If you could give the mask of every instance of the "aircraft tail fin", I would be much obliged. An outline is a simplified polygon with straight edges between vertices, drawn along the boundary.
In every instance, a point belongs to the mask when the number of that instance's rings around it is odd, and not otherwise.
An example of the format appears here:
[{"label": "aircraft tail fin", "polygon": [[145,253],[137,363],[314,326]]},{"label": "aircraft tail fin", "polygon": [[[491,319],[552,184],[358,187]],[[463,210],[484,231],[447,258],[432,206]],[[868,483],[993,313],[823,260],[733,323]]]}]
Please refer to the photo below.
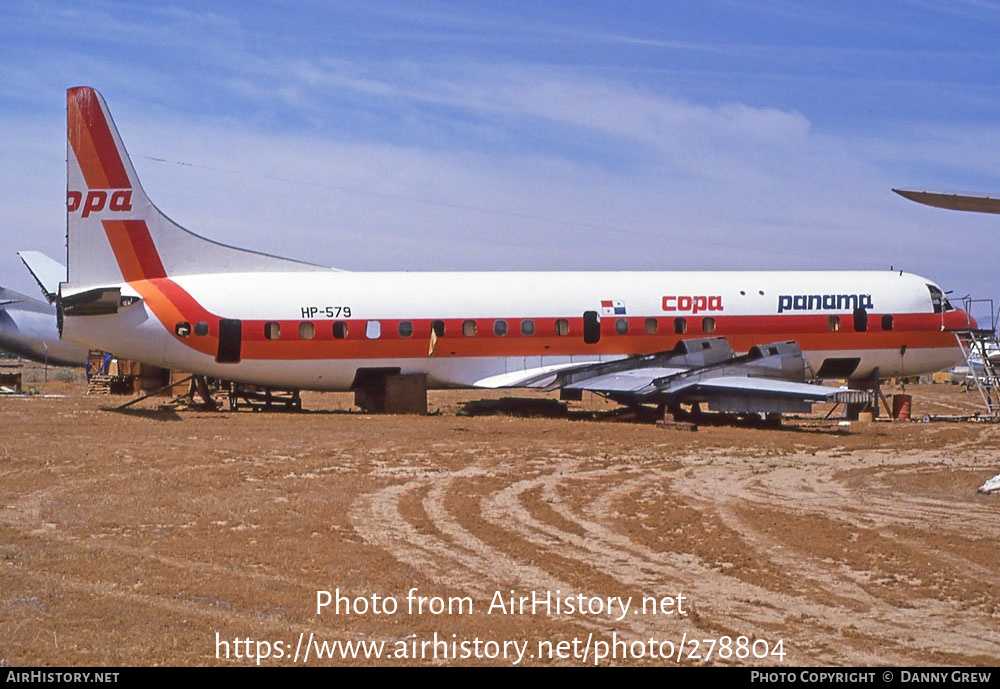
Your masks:
[{"label": "aircraft tail fin", "polygon": [[152,204],[143,189],[102,96],[91,87],[74,87],[67,90],[67,286],[73,289],[111,283],[199,273],[328,270],[324,267],[220,244],[190,232],[171,220]]}]

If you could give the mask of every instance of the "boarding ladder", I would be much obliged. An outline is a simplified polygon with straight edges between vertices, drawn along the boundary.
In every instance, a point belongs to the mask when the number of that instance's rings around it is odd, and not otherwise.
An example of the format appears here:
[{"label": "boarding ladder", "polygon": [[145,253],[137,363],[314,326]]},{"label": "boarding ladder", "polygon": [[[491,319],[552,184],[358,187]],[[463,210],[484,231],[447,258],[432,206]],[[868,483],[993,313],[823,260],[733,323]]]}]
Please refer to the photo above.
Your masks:
[{"label": "boarding ladder", "polygon": [[972,328],[970,322],[969,327],[952,331],[964,356],[969,378],[981,395],[986,411],[985,417],[994,420],[1000,420],[1000,374],[991,358],[1000,362],[1000,343],[997,336],[997,313],[993,308],[993,299],[972,299],[965,297],[963,306],[966,313],[970,313],[975,303],[981,302],[988,303],[991,315],[991,328]]}]

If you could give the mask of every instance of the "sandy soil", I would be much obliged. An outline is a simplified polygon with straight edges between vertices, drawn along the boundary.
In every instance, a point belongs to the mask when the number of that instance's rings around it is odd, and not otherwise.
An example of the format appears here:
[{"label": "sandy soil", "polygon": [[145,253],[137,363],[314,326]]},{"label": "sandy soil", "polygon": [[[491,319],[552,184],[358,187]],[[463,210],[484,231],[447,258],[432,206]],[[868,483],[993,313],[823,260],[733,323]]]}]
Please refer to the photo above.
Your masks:
[{"label": "sandy soil", "polygon": [[[978,494],[976,488],[1000,470],[1000,426],[974,423],[880,423],[844,426],[817,418],[792,421],[780,430],[704,427],[695,432],[621,420],[605,413],[567,418],[459,415],[464,403],[500,395],[434,391],[429,416],[374,416],[351,411],[351,395],[304,394],[304,414],[157,410],[154,402],[126,414],[101,410],[117,398],[86,396],[81,386],[56,377],[41,388],[66,397],[0,396],[0,665],[234,665],[259,664],[290,665],[309,651],[308,664],[512,664],[523,646],[520,664],[592,665],[603,649],[602,665],[676,663],[679,646],[682,664],[797,665],[996,665],[1000,660],[1000,558],[997,554],[1000,496]],[[974,412],[978,396],[944,385],[912,387],[914,414]],[[317,658],[322,645],[337,642],[384,642],[382,659]],[[546,596],[560,599],[561,609],[509,610],[510,597]],[[348,603],[316,612],[317,591],[338,591]],[[612,408],[589,398],[570,410]],[[672,597],[654,612],[642,599]],[[632,599],[624,615],[610,598]]]}]

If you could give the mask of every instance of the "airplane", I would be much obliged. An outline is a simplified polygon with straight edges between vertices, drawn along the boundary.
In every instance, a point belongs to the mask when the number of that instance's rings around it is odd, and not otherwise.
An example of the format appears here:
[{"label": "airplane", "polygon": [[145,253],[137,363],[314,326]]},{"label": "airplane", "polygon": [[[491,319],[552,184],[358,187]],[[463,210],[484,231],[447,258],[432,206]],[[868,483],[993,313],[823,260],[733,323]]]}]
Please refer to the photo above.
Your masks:
[{"label": "airplane", "polygon": [[88,86],[67,90],[67,275],[58,296],[60,332],[67,341],[157,365],[223,379],[283,389],[354,390],[380,384],[395,374],[425,376],[427,388],[533,388],[558,391],[570,400],[589,390],[626,405],[656,404],[675,411],[683,404],[736,415],[809,411],[813,402],[859,402],[858,390],[814,384],[821,379],[865,380],[938,371],[963,359],[952,330],[968,327],[969,316],[949,303],[940,287],[923,277],[898,271],[634,272],[348,272],[221,244],[183,229],[156,208],[145,193],[101,94]]},{"label": "airplane", "polygon": [[0,286],[0,350],[42,363],[59,366],[81,366],[86,363],[88,354],[87,349],[61,339],[57,327],[57,306],[24,295]]}]

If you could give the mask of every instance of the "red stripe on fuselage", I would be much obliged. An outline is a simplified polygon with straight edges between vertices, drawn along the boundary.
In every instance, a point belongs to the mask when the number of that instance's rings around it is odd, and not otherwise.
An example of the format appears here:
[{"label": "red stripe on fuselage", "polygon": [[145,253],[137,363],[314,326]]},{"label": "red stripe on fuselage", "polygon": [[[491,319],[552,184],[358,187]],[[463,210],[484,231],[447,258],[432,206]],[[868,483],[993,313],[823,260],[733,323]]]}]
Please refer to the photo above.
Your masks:
[{"label": "red stripe on fuselage", "polygon": [[[443,319],[446,334],[438,339],[434,357],[613,355],[643,354],[671,350],[680,340],[716,336],[727,337],[737,351],[745,351],[755,345],[794,339],[804,351],[842,351],[918,349],[956,347],[954,335],[942,331],[942,325],[958,327],[965,317],[960,311],[944,314],[894,314],[892,330],[882,330],[880,314],[870,314],[870,328],[862,333],[850,329],[852,318],[842,316],[843,330],[830,333],[828,315],[715,316],[715,332],[703,332],[700,318],[690,318],[687,333],[675,334],[671,317],[658,317],[656,334],[645,332],[646,317],[628,317],[629,333],[624,335],[614,332],[614,318],[603,319],[601,340],[594,344],[583,343],[583,317],[568,318],[569,332],[564,336],[556,335],[556,318],[532,318],[536,332],[528,337],[520,333],[520,318]],[[398,330],[401,319],[347,319],[348,337],[341,339],[333,337],[333,320],[279,319],[242,320],[242,360],[288,360],[426,358],[432,324],[436,318],[411,319],[413,335],[402,338]],[[218,324],[220,316],[204,308],[193,296],[169,278],[131,282],[160,322],[181,344],[213,357],[218,348]],[[208,324],[208,335],[178,336],[176,325],[187,322],[189,333],[199,321]],[[366,338],[367,320],[379,321],[382,335],[376,339]],[[299,325],[305,321],[314,324],[314,336],[308,340],[299,337]],[[477,335],[468,338],[461,333],[464,320],[477,321]],[[494,320],[507,320],[509,331],[504,337],[493,334]],[[267,339],[264,328],[273,321],[279,324],[280,337]]]}]

